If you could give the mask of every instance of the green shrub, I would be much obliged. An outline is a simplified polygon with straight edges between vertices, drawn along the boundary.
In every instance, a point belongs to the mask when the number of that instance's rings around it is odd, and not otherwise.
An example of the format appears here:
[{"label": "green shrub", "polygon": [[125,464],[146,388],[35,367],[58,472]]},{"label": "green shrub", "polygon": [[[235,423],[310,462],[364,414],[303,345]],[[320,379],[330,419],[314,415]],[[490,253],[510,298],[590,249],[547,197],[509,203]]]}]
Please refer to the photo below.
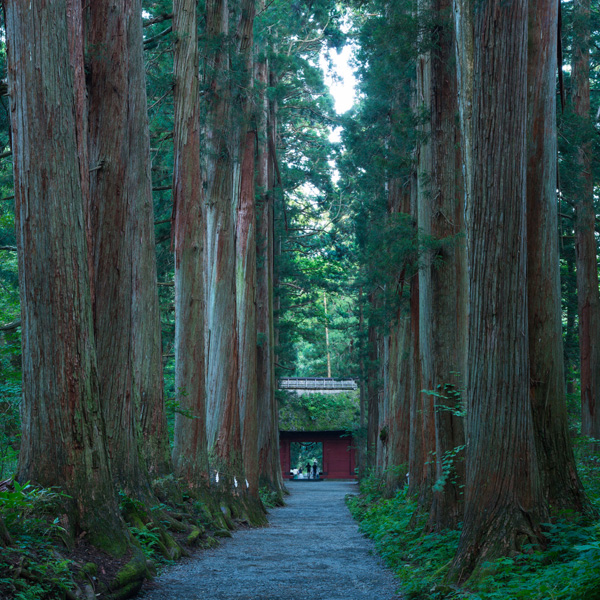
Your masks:
[{"label": "green shrub", "polygon": [[445,578],[458,546],[460,530],[448,530],[436,534],[426,530],[428,515],[418,513],[416,501],[407,495],[407,489],[400,491],[392,498],[384,498],[385,478],[370,475],[361,482],[361,496],[348,496],[347,503],[352,514],[359,522],[360,530],[374,541],[376,549],[401,580],[405,597],[411,599],[466,598],[474,600],[596,600],[600,586],[600,523],[590,525],[573,513],[563,513],[546,525],[548,544],[545,549],[525,548],[522,554],[498,559],[484,565],[463,588],[447,585]]},{"label": "green shrub", "polygon": [[67,497],[57,490],[35,487],[27,483],[22,485],[15,481],[11,489],[0,492],[0,515],[12,540],[12,544],[0,548],[0,597],[7,597],[23,600],[52,600],[63,597],[66,590],[71,590],[74,586],[69,567],[70,561],[61,557],[56,550],[57,539],[65,533],[56,514],[62,514],[61,507]]}]

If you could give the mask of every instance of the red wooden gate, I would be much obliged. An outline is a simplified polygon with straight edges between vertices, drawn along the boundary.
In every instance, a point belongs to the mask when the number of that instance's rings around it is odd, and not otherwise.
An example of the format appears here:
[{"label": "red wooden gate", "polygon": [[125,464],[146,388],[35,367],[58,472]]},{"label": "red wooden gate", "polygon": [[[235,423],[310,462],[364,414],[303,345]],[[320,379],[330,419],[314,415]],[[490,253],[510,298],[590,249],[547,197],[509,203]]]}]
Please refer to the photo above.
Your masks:
[{"label": "red wooden gate", "polygon": [[355,479],[355,450],[352,437],[346,431],[330,431],[312,432],[280,431],[280,455],[283,477],[290,479],[290,445],[294,442],[318,442],[323,444],[323,465],[321,466],[323,473],[322,477],[328,479]]}]

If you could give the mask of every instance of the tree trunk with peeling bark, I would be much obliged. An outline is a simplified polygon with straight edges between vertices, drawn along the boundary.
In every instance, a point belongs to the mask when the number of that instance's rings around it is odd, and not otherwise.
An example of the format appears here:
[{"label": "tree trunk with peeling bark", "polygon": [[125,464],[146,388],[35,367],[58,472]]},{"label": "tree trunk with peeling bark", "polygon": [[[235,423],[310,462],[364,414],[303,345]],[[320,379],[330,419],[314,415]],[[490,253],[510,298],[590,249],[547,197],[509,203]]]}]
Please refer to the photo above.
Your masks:
[{"label": "tree trunk with peeling bark", "polygon": [[[367,464],[369,469],[376,470],[377,466],[377,450],[380,433],[379,426],[379,386],[378,373],[379,351],[379,338],[377,326],[371,321],[368,327],[367,340],[368,354],[366,394],[368,421],[367,428]],[[374,292],[371,292],[368,297],[372,313],[377,310],[377,298]]]},{"label": "tree trunk with peeling bark", "polygon": [[466,481],[464,523],[458,550],[451,570],[455,579],[464,580],[483,562],[518,549],[525,543],[537,543],[541,540],[540,523],[546,515],[537,460],[529,386],[526,268],[526,172],[527,74],[524,69],[506,69],[507,57],[514,64],[527,65],[527,1],[519,0],[508,3],[498,0],[491,0],[476,7],[474,15],[474,40],[473,169],[472,206],[468,214],[469,297],[470,313],[468,332],[467,419]]},{"label": "tree trunk with peeling bark", "polygon": [[[275,387],[273,297],[273,185],[272,160],[269,153],[270,120],[269,101],[267,94],[268,80],[268,57],[262,56],[255,61],[258,103],[257,118],[258,127],[257,138],[256,193],[258,198],[257,209],[256,257],[257,265],[257,396],[259,471],[259,483],[276,494],[278,502],[282,502],[283,492],[283,483],[279,453],[278,418],[277,404],[275,398]],[[264,0],[259,5],[259,11],[264,9]]]},{"label": "tree trunk with peeling bark", "polygon": [[19,462],[18,479],[49,487],[58,486],[70,496],[69,533],[76,536],[85,531],[91,542],[114,555],[123,555],[128,545],[124,524],[119,514],[106,445],[104,423],[99,398],[85,216],[88,191],[89,161],[86,147],[85,90],[82,40],[83,32],[81,4],[68,0],[58,0],[30,6],[18,1],[6,3],[6,16],[16,214],[21,297],[23,364],[22,442]]},{"label": "tree trunk with peeling bark", "polygon": [[236,235],[236,284],[238,344],[238,354],[241,359],[239,363],[238,383],[244,467],[249,494],[258,497],[259,478],[258,455],[257,354],[256,273],[256,223],[254,165],[255,157],[256,135],[254,131],[249,131],[245,134],[241,167],[239,202],[237,210]]},{"label": "tree trunk with peeling bark", "polygon": [[90,173],[90,217],[94,287],[94,320],[101,396],[114,476],[128,493],[143,496],[149,492],[149,476],[159,477],[170,472],[170,456],[163,400],[162,355],[154,247],[154,224],[151,191],[150,163],[140,0],[114,2],[94,2],[88,6],[87,47],[90,163],[98,167]]},{"label": "tree trunk with peeling bark", "polygon": [[558,206],[556,194],[557,168],[556,111],[556,53],[558,25],[558,5],[555,0],[530,0],[529,7],[527,175],[527,286],[530,374],[530,397],[532,403],[536,444],[545,499],[554,509],[568,509],[584,512],[590,508],[578,476],[569,433],[565,393],[560,276],[558,242]]},{"label": "tree trunk with peeling bark", "polygon": [[582,434],[600,440],[600,300],[595,233],[594,188],[592,172],[592,142],[593,128],[590,118],[590,0],[576,0],[573,4],[572,106],[578,129],[582,137],[578,142],[577,161],[579,168],[574,181],[576,271],[577,277],[582,417]]},{"label": "tree trunk with peeling bark", "polygon": [[[406,276],[407,269],[405,265],[396,284],[397,304],[390,326],[387,355],[388,373],[385,384],[385,393],[388,397],[387,438],[385,442],[387,463],[384,469],[386,485],[386,493],[391,496],[405,484],[409,460],[410,428],[410,405],[411,391],[410,382],[412,365],[410,359],[411,334],[410,312],[408,298],[409,283]],[[408,214],[410,210],[410,193],[403,188],[400,178],[391,178],[388,188],[388,211],[392,216],[401,213]]]},{"label": "tree trunk with peeling bark", "polygon": [[[434,463],[435,441],[435,420],[433,396],[425,392],[432,390],[434,386],[434,356],[429,328],[433,318],[432,307],[431,267],[423,266],[418,271],[418,313],[410,315],[414,320],[413,327],[418,329],[418,350],[420,382],[414,397],[415,426],[411,431],[421,464],[412,464],[410,471],[411,475],[410,484],[412,492],[418,495],[420,508],[429,511],[435,474]],[[430,206],[432,191],[431,184],[434,173],[434,159],[432,145],[432,120],[420,125],[421,141],[417,146],[416,203],[413,207],[413,215],[418,228],[426,235],[431,235]],[[428,50],[418,57],[416,79],[416,101],[418,110],[422,110],[427,114],[432,114],[432,51]],[[432,9],[430,0],[419,0],[418,5],[418,14],[422,24],[423,31],[427,31],[427,21],[431,19]],[[426,39],[422,41],[427,49],[429,45]],[[432,260],[427,255],[425,261]]]},{"label": "tree trunk with peeling bark", "polygon": [[251,512],[251,518],[261,519],[262,506],[258,497],[258,454],[256,394],[256,338],[255,287],[256,283],[254,181],[254,134],[249,127],[250,106],[247,92],[252,76],[252,31],[254,16],[254,0],[238,0],[232,3],[225,0],[207,2],[206,25],[207,57],[206,61],[207,97],[205,182],[206,198],[206,241],[207,357],[207,433],[211,468],[220,472],[220,490],[244,495],[248,490],[253,503],[245,505]]},{"label": "tree trunk with peeling bark", "polygon": [[236,48],[240,69],[235,85],[238,90],[233,104],[239,114],[233,116],[239,131],[239,154],[236,161],[239,165],[236,169],[237,177],[234,183],[237,192],[235,222],[235,274],[238,353],[238,388],[240,412],[240,424],[245,477],[248,491],[252,497],[258,498],[259,479],[258,450],[257,373],[256,254],[255,156],[256,152],[256,126],[252,123],[254,106],[250,99],[254,91],[254,62],[253,31],[255,12],[255,0],[242,0],[237,28]]},{"label": "tree trunk with peeling bark", "polygon": [[204,299],[204,240],[203,191],[199,183],[201,176],[199,69],[199,56],[197,38],[197,0],[174,0],[173,28],[176,38],[174,56],[174,156],[173,179],[173,242],[175,262],[175,387],[180,409],[175,418],[173,460],[176,474],[191,488],[207,485],[209,473],[206,427]]},{"label": "tree trunk with peeling bark", "polygon": [[205,272],[206,298],[206,378],[207,438],[212,475],[218,472],[220,488],[228,490],[236,477],[237,482],[244,481],[237,378],[239,357],[238,352],[235,277],[235,226],[233,198],[234,192],[233,170],[236,157],[231,93],[229,80],[230,50],[229,0],[209,0],[206,4],[206,49],[205,70],[206,104],[205,145],[203,182],[206,204]]},{"label": "tree trunk with peeling bark", "polygon": [[430,518],[430,526],[438,530],[456,527],[462,519],[462,489],[464,481],[464,430],[461,406],[466,354],[467,272],[464,233],[464,203],[462,194],[461,159],[459,148],[460,137],[456,121],[457,107],[457,78],[453,57],[455,40],[451,20],[451,0],[435,0],[430,4],[431,14],[436,22],[431,31],[431,51],[428,56],[429,88],[425,90],[430,111],[430,129],[427,143],[431,171],[422,177],[429,184],[419,197],[419,229],[432,239],[419,273],[420,304],[420,334],[424,368],[427,378],[424,384],[434,405],[435,451],[435,470]]}]

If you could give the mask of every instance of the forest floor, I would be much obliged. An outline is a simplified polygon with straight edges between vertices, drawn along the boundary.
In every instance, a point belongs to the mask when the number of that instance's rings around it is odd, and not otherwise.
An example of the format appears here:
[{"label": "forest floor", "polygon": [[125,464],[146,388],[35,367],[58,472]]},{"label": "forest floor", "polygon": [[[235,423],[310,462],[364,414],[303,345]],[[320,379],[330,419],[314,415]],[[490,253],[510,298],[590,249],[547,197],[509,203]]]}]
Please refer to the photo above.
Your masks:
[{"label": "forest floor", "polygon": [[183,560],[159,577],[147,583],[140,597],[144,600],[289,600],[390,600],[401,597],[395,593],[399,583],[374,555],[372,543],[361,535],[344,502],[345,494],[358,492],[358,485],[352,482],[325,481],[317,482],[291,482],[287,484],[291,494],[286,499],[286,506],[269,511],[269,527],[236,531],[232,539],[227,539],[217,548],[201,552],[191,558]]}]

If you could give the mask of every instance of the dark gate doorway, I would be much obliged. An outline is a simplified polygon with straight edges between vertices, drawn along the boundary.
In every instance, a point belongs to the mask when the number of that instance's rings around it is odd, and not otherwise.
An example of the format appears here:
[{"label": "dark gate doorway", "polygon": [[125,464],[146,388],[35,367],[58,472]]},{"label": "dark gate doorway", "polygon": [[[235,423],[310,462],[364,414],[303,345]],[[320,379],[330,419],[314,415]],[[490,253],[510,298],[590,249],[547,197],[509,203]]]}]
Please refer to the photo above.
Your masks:
[{"label": "dark gate doorway", "polygon": [[294,473],[294,478],[302,479],[309,478],[314,479],[314,471],[313,464],[317,465],[316,472],[318,476],[323,470],[323,442],[311,441],[309,442],[290,442],[290,473]]}]

